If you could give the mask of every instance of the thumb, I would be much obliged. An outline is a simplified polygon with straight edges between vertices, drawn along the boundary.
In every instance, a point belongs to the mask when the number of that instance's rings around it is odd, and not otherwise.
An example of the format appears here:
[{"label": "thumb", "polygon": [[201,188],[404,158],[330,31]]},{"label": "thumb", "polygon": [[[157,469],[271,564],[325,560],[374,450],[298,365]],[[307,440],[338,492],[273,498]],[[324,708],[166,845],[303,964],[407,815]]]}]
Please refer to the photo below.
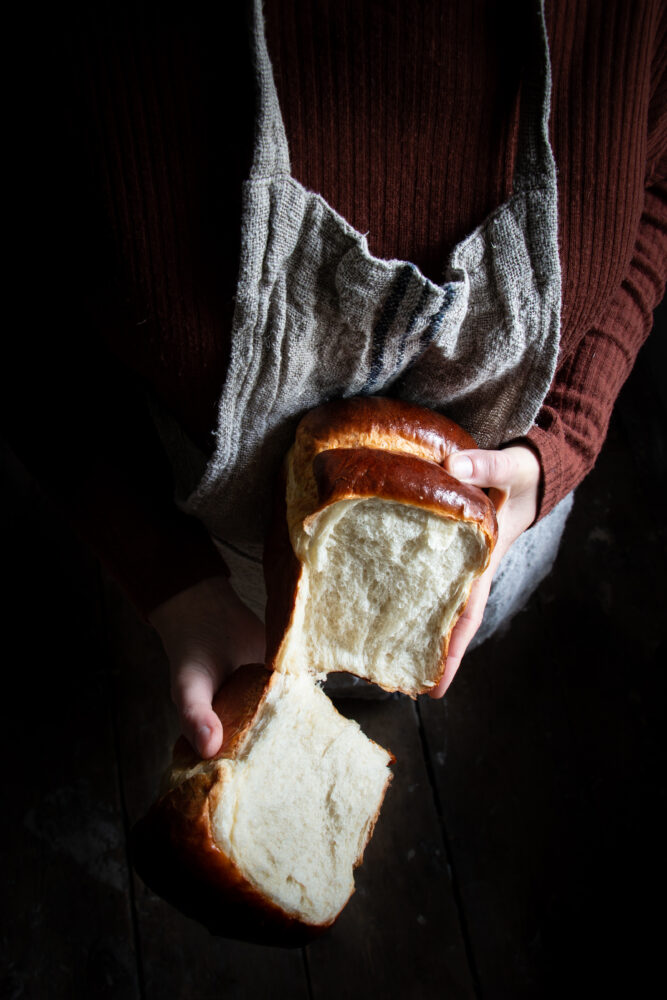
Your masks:
[{"label": "thumb", "polygon": [[486,450],[479,449],[456,452],[448,456],[445,465],[446,470],[453,476],[461,481],[482,487],[495,487],[502,490],[506,490],[510,487],[514,472],[515,464],[511,453],[512,449],[502,450]]},{"label": "thumb", "polygon": [[212,701],[215,693],[213,678],[210,673],[196,664],[186,664],[179,669],[174,677],[172,685],[172,697],[177,709],[182,731],[193,747],[202,757],[209,758],[215,755],[222,745],[223,733],[222,723],[212,708]]}]

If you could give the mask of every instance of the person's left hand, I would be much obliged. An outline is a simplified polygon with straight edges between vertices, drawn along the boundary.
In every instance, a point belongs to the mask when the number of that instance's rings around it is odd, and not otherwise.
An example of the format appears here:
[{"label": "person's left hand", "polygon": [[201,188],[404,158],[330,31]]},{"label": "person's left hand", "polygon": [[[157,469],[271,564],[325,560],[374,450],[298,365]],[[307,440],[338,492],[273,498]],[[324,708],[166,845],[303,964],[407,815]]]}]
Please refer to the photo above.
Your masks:
[{"label": "person's left hand", "polygon": [[150,614],[149,620],[160,636],[170,664],[172,699],[176,706],[182,731],[193,747],[205,759],[211,758],[219,751],[223,740],[222,722],[212,706],[215,694],[228,676],[241,664],[263,662],[265,650],[264,625],[236,594],[227,578],[223,575],[204,579],[167,599]]},{"label": "person's left hand", "polygon": [[447,471],[461,481],[491,490],[490,495],[498,509],[498,539],[486,571],[473,583],[469,600],[452,633],[443,679],[429,694],[433,699],[442,697],[454,678],[466,649],[481,623],[493,577],[504,555],[520,534],[532,524],[536,516],[541,469],[536,453],[529,446],[518,444],[499,450],[466,450],[449,455],[445,467]]}]

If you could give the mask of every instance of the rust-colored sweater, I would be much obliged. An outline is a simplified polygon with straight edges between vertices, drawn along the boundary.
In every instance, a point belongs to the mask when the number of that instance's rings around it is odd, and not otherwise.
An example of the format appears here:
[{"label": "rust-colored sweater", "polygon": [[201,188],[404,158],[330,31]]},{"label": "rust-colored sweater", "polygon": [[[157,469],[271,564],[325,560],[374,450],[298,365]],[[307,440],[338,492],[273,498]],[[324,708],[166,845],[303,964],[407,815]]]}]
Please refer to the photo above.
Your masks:
[{"label": "rust-colored sweater", "polygon": [[[37,235],[51,272],[54,308],[63,333],[41,345],[27,362],[29,390],[11,437],[32,466],[56,480],[56,488],[73,518],[144,614],[182,588],[222,569],[204,529],[173,506],[168,471],[143,401],[146,383],[203,449],[211,451],[219,392],[226,370],[238,256],[241,182],[249,166],[253,116],[253,85],[241,4],[230,6],[224,36],[215,29],[216,4],[186,5],[111,5],[72,19],[44,111],[37,114],[50,164]],[[296,179],[319,193],[367,238],[375,256],[411,260],[438,282],[450,249],[511,192],[523,63],[529,39],[525,0],[512,6],[498,0],[444,3],[439,0],[266,0],[267,36]],[[539,516],[546,514],[592,468],[606,433],[612,405],[651,326],[653,309],[663,295],[667,268],[666,152],[667,148],[666,13],[660,0],[547,0],[553,80],[551,138],[558,170],[563,302],[561,350],[557,377],[529,436],[544,470]]]}]

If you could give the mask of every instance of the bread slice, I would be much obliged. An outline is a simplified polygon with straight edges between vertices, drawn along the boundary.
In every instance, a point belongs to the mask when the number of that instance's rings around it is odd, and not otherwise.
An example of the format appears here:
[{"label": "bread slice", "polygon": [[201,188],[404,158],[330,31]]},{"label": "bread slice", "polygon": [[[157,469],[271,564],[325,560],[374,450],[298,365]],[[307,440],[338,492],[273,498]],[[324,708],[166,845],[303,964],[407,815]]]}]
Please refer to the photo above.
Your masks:
[{"label": "bread slice", "polygon": [[133,860],[140,875],[151,888],[218,934],[274,944],[302,944],[332,923],[354,890],[353,868],[360,863],[390,779],[391,754],[367,738],[356,723],[341,716],[310,676],[271,673],[262,666],[245,666],[235,672],[221,690],[213,706],[223,722],[224,744],[213,760],[201,761],[183,737],[177,742],[160,798],[133,831]]},{"label": "bread slice", "polygon": [[462,447],[475,447],[474,440],[447,418],[402,401],[371,397],[329,403],[308,414],[297,428],[296,441],[287,458],[284,480],[284,504],[280,498],[265,566],[268,593],[267,622],[270,662],[275,670],[291,674],[347,671],[387,689],[415,696],[436,686],[443,674],[451,632],[468,599],[473,580],[485,570],[498,533],[494,506],[483,491],[455,480],[441,467],[448,455]]}]

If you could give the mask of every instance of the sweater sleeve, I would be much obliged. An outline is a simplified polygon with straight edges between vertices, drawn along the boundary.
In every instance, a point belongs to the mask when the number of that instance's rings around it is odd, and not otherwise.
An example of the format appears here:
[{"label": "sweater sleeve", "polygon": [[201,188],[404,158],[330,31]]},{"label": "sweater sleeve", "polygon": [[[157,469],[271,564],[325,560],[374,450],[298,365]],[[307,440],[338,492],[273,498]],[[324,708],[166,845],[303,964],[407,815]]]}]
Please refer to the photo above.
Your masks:
[{"label": "sweater sleeve", "polygon": [[[586,252],[602,263],[609,252],[606,236],[610,226],[620,232],[633,199],[637,210],[623,251],[626,264],[598,307],[581,330],[571,329],[550,390],[527,438],[540,456],[543,473],[537,518],[543,517],[570,491],[579,484],[594,465],[606,436],[613,405],[653,324],[653,311],[663,297],[667,275],[667,43],[667,7],[657,5],[653,11],[648,5],[642,9],[645,27],[634,40],[636,63],[628,78],[638,94],[633,105],[622,88],[610,91],[606,113],[621,119],[631,105],[637,115],[615,152],[608,144],[610,132],[601,129],[601,147],[612,151],[606,167],[613,172],[608,189],[616,190],[616,204],[606,204],[604,218],[592,218],[591,240],[597,239]],[[624,186],[624,163],[630,158],[643,173],[643,200],[641,185],[634,196]],[[587,142],[603,120],[604,102],[597,100],[589,114]],[[578,168],[604,170],[606,161],[583,158]],[[561,123],[560,144],[567,151],[567,137],[573,127],[568,117]],[[625,35],[619,40],[621,54],[626,51]],[[580,215],[574,190],[575,212]],[[594,46],[588,61],[594,61]],[[596,187],[591,177],[590,191]]]},{"label": "sweater sleeve", "polygon": [[652,313],[664,294],[667,277],[667,185],[664,179],[667,162],[662,159],[661,179],[648,187],[633,255],[624,280],[598,323],[587,332],[571,355],[561,360],[552,387],[536,420],[527,437],[539,454],[543,475],[538,511],[538,519],[546,515],[571,490],[577,486],[594,465],[605,439],[612,409],[619,392],[632,368],[638,352],[651,330],[653,320]]}]

